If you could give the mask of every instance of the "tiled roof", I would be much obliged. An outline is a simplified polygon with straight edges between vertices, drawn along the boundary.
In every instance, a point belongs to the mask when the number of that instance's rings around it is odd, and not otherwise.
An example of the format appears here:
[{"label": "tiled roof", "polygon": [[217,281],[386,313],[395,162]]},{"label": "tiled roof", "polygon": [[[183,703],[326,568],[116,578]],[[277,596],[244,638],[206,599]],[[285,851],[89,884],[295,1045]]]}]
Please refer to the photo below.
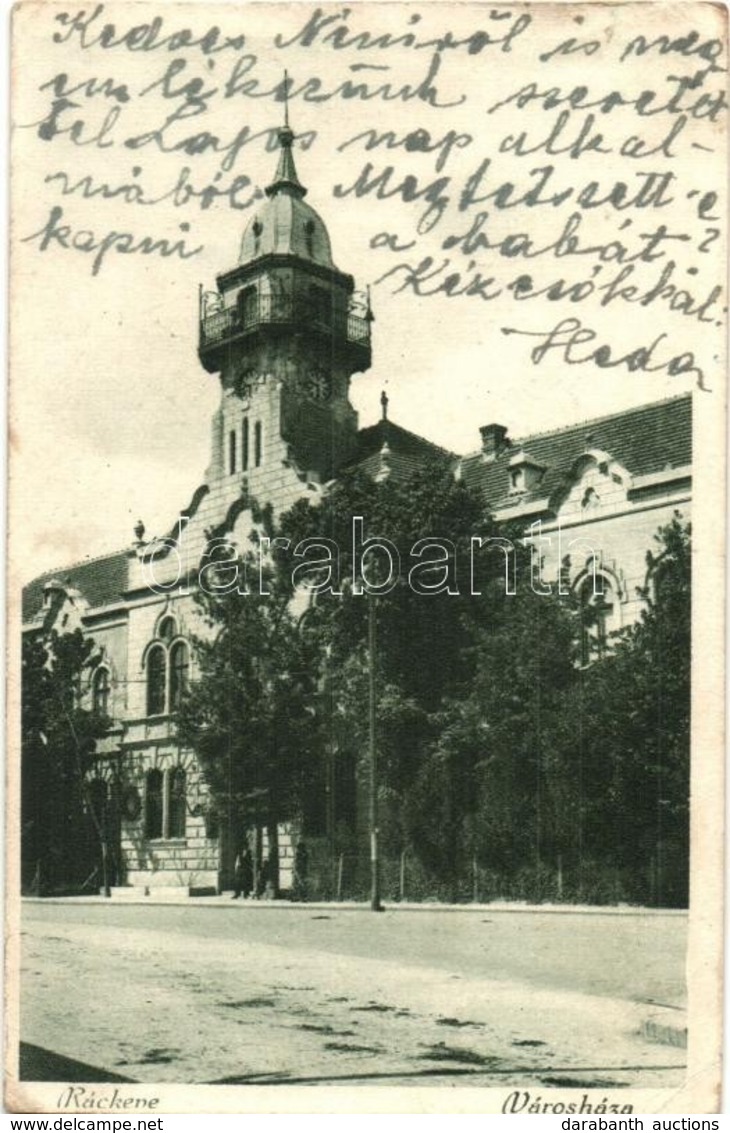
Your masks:
[{"label": "tiled roof", "polygon": [[381,420],[376,424],[360,430],[357,437],[358,447],[357,454],[348,466],[348,470],[359,469],[374,477],[382,468],[381,452],[386,442],[389,450],[387,461],[392,474],[405,476],[428,460],[437,459],[456,460],[454,454],[426,439],[401,427],[389,420]]},{"label": "tiled roof", "polygon": [[[464,457],[461,463],[462,476],[466,483],[482,492],[488,504],[494,506],[509,497],[509,459],[520,449],[546,470],[539,483],[525,498],[544,498],[566,483],[575,460],[588,449],[604,450],[636,477],[692,463],[692,395],[686,395],[549,432],[509,440],[495,460],[485,462],[481,452]],[[32,621],[42,609],[44,584],[54,579],[80,592],[92,610],[121,600],[128,587],[129,549],[42,574],[23,589],[23,621]],[[383,468],[383,445],[388,445],[387,463],[392,475],[406,475],[430,458],[455,460],[454,454],[386,419],[358,433],[358,453],[347,470],[361,469],[375,477]]]},{"label": "tiled roof", "polygon": [[575,461],[588,449],[604,450],[634,477],[692,464],[692,395],[688,394],[545,433],[513,439],[508,437],[505,446],[495,459],[485,461],[481,452],[464,457],[461,464],[462,477],[468,485],[480,491],[488,504],[495,507],[509,495],[509,460],[521,449],[545,470],[540,482],[523,499],[548,497],[566,483]]},{"label": "tiled roof", "polygon": [[32,621],[39,613],[43,603],[44,586],[51,580],[56,580],[80,592],[91,608],[100,607],[120,600],[128,584],[128,549],[98,558],[84,560],[69,567],[47,572],[35,579],[23,589],[22,602],[23,622]]}]

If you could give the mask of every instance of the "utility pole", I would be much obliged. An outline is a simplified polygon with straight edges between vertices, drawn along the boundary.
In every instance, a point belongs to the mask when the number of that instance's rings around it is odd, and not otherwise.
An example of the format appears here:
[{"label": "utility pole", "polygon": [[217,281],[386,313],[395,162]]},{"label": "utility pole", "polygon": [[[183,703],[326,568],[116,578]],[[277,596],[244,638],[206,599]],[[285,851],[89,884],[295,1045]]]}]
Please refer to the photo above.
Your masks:
[{"label": "utility pole", "polygon": [[378,758],[376,728],[376,651],[377,650],[375,596],[368,590],[368,645],[369,731],[370,793],[370,845],[371,867],[371,911],[384,911],[380,900],[380,878],[378,844]]}]

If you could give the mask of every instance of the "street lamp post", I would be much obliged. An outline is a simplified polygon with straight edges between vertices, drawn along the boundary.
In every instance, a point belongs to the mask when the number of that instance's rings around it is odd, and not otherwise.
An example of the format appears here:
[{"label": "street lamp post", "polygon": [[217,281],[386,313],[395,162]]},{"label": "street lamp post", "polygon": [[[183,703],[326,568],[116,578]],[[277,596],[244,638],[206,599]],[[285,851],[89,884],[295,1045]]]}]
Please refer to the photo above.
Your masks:
[{"label": "street lamp post", "polygon": [[378,843],[378,758],[376,728],[376,653],[377,645],[374,595],[368,590],[368,668],[369,724],[370,803],[369,811],[370,827],[371,893],[371,911],[384,911],[380,900],[380,877]]}]

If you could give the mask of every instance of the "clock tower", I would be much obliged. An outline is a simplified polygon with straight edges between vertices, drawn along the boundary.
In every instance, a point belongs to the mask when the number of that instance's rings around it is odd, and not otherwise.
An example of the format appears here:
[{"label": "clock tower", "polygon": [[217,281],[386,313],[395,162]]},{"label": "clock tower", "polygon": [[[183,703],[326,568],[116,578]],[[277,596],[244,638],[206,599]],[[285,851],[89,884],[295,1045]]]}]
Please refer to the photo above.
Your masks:
[{"label": "clock tower", "polygon": [[302,480],[325,482],[354,454],[358,418],[348,398],[351,375],[368,369],[371,363],[370,334],[371,315],[368,301],[355,293],[353,278],[334,265],[328,232],[321,218],[305,200],[307,191],[298,179],[291,147],[295,136],[287,123],[278,133],[279,155],[275,176],[243,234],[237,266],[217,276],[217,291],[201,294],[199,356],[207,372],[220,374],[222,401],[213,421],[213,454],[208,480],[219,489],[240,490],[242,476],[252,496],[279,509],[289,505],[291,469]]}]

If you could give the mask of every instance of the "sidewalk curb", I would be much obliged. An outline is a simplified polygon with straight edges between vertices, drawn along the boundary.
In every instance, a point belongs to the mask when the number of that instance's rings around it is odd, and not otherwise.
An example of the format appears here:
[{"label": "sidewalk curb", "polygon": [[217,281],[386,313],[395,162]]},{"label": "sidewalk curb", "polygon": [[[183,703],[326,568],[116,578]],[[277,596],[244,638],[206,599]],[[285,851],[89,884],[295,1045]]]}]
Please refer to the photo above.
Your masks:
[{"label": "sidewalk curb", "polygon": [[[90,896],[47,897],[23,896],[20,903],[31,905],[105,905],[116,908],[134,906],[175,906],[203,908],[228,908],[232,910],[288,909],[292,911],[325,910],[344,913],[370,911],[368,902],[297,902],[286,900],[265,900],[233,902],[229,894],[207,897],[184,897],[166,898],[159,896],[159,891],[153,896],[134,895],[106,898],[98,895]],[[689,913],[687,909],[628,906],[535,905],[503,902],[459,904],[388,902],[383,909],[386,913],[401,912],[506,913],[622,916],[653,917],[657,916],[688,917]]]}]

